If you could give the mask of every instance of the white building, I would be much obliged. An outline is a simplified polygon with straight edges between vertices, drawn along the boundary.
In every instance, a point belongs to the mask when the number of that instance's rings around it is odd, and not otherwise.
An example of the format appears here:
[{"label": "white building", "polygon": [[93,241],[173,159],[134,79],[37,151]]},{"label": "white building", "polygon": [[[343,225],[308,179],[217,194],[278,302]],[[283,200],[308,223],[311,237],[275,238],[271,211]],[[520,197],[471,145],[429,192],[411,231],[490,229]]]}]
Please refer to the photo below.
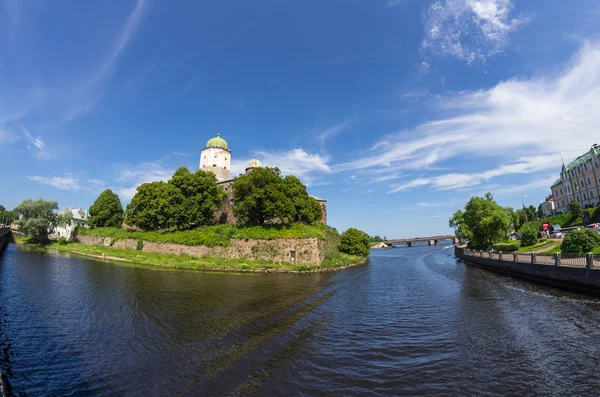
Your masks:
[{"label": "white building", "polygon": [[80,226],[84,227],[87,226],[88,218],[85,212],[81,209],[76,209],[68,208],[58,214],[63,214],[68,211],[70,211],[72,215],[72,220],[69,225],[58,227],[54,229],[54,234],[56,238],[64,237],[68,240],[71,239],[71,235],[76,226]]},{"label": "white building", "polygon": [[548,195],[550,196],[547,196],[545,201],[541,204],[542,208],[543,217],[546,218],[554,215],[555,213],[555,204],[554,199],[552,195]]},{"label": "white building", "polygon": [[199,167],[202,170],[214,173],[219,181],[229,179],[230,174],[231,152],[228,148],[227,142],[218,135],[207,142],[206,147],[201,150],[200,162]]}]

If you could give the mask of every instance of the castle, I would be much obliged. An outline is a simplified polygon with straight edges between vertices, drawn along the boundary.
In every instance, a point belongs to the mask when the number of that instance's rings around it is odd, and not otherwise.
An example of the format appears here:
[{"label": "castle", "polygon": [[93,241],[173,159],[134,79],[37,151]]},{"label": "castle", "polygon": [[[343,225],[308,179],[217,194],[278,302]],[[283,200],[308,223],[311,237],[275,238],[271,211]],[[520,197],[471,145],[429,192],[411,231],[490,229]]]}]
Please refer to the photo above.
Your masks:
[{"label": "castle", "polygon": [[[215,216],[217,222],[235,224],[236,220],[233,214],[233,206],[234,202],[231,184],[234,178],[230,176],[232,153],[228,146],[227,142],[217,134],[217,136],[208,140],[207,144],[201,151],[200,156],[199,169],[214,173],[218,180],[217,184],[223,188],[228,195],[227,199],[223,201]],[[321,205],[322,213],[321,224],[327,224],[327,201],[311,196]],[[260,162],[256,159],[252,159],[245,170],[246,174],[257,168],[261,167]]]}]

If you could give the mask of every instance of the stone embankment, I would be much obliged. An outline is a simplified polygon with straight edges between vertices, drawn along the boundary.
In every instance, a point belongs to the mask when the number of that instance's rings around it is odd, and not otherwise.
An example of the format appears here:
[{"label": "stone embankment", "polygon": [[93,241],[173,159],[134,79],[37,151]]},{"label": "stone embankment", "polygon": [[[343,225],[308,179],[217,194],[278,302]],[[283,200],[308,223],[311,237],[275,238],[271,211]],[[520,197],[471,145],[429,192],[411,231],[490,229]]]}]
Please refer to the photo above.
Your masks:
[{"label": "stone embankment", "polygon": [[[196,257],[207,257],[233,259],[263,260],[267,261],[290,262],[297,265],[320,265],[329,249],[327,240],[323,240],[315,238],[307,238],[297,239],[287,238],[285,239],[259,240],[232,240],[229,246],[216,246],[212,247],[200,245],[196,246],[190,246],[172,243],[161,243],[144,241],[142,251],[180,255],[186,254]],[[109,238],[78,235],[75,240],[86,245],[102,245],[120,249],[136,250],[139,241],[133,239],[115,240]]]},{"label": "stone embankment", "polygon": [[13,239],[10,228],[0,228],[0,253],[4,251],[9,242],[13,242]]},{"label": "stone embankment", "polygon": [[591,255],[570,255],[566,254],[548,255],[541,255],[533,253],[524,254],[520,253],[507,254],[476,251],[455,247],[455,256],[467,263],[487,270],[572,291],[600,296],[600,257]]}]

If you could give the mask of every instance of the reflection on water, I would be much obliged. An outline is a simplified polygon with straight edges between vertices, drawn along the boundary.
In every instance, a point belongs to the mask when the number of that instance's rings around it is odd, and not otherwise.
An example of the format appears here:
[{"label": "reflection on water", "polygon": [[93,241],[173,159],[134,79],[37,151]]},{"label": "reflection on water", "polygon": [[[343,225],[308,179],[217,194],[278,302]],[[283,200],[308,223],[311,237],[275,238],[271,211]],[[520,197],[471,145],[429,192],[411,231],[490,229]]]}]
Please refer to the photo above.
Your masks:
[{"label": "reflection on water", "polygon": [[0,369],[8,375],[15,391],[34,395],[283,395],[424,395],[591,395],[599,385],[596,375],[600,345],[600,301],[500,276],[458,263],[444,246],[386,250],[373,253],[370,264],[334,273],[302,275],[280,274],[214,274],[103,263],[64,255],[42,255],[11,246],[0,259]]}]

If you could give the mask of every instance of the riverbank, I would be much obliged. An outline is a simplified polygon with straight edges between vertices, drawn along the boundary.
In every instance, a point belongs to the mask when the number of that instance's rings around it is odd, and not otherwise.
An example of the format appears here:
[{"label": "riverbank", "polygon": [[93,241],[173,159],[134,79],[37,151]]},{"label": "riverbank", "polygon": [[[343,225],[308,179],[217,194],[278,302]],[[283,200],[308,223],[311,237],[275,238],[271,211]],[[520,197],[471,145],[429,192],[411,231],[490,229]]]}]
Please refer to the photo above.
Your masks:
[{"label": "riverbank", "polygon": [[150,252],[94,245],[88,245],[73,242],[63,245],[57,242],[53,242],[45,244],[33,244],[26,238],[17,237],[16,242],[38,250],[52,250],[97,259],[173,268],[178,269],[230,272],[279,273],[310,273],[334,271],[367,263],[368,258],[349,255],[336,251],[328,252],[320,265],[295,265],[290,262],[278,261],[255,260],[236,258],[195,257],[185,253],[173,254]]},{"label": "riverbank", "polygon": [[519,253],[505,254],[490,252],[475,251],[464,248],[455,247],[455,256],[468,264],[498,273],[572,291],[600,297],[600,258],[592,255],[557,254],[556,256]]}]

